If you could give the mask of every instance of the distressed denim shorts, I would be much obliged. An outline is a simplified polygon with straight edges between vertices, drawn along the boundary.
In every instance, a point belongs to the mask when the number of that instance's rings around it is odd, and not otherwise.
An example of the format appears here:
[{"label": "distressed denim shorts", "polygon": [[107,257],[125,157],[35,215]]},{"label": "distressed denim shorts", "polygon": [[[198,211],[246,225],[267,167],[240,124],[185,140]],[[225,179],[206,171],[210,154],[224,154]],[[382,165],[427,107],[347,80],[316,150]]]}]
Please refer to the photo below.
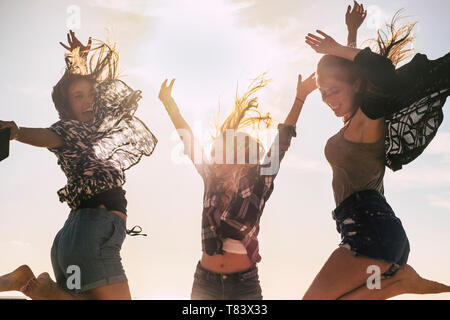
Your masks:
[{"label": "distressed denim shorts", "polygon": [[364,256],[376,260],[381,260],[392,264],[390,268],[384,275],[389,278],[397,271],[399,267],[407,263],[410,248],[408,239],[401,222],[396,216],[383,195],[377,191],[373,190],[365,190],[353,194],[344,200],[332,213],[333,217],[336,221],[337,230],[341,235],[340,247],[345,247],[349,249],[357,255]]},{"label": "distressed denim shorts", "polygon": [[121,217],[103,208],[71,210],[63,228],[56,234],[51,251],[51,262],[58,285],[65,290],[78,293],[114,283],[126,282],[127,280],[121,261],[120,250],[126,235],[126,223]]},{"label": "distressed denim shorts", "polygon": [[194,281],[191,294],[191,300],[262,300],[262,292],[259,281],[258,272],[256,265],[246,271],[228,274],[224,274],[212,272],[203,268],[199,261],[194,276]]}]

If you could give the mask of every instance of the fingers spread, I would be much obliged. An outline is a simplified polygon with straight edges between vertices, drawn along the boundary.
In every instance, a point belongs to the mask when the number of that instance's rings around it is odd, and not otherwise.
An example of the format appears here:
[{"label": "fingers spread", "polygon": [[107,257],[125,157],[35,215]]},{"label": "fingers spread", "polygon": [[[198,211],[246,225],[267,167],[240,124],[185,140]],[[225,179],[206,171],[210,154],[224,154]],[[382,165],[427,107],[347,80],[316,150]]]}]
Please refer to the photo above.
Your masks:
[{"label": "fingers spread", "polygon": [[172,89],[175,79],[172,79],[169,85],[169,89]]},{"label": "fingers spread", "polygon": [[323,41],[324,39],[310,33],[309,32],[307,36],[315,40],[319,41]]},{"label": "fingers spread", "polygon": [[67,50],[71,51],[69,50],[71,50],[70,47],[68,47],[64,44],[61,42],[59,42],[61,45],[62,46]]},{"label": "fingers spread", "polygon": [[317,46],[320,45],[320,42],[311,38],[307,37],[305,37],[305,42],[306,42],[311,45]]},{"label": "fingers spread", "polygon": [[316,30],[316,32],[320,34],[326,38],[330,38],[330,36],[325,33],[324,32],[320,30]]}]

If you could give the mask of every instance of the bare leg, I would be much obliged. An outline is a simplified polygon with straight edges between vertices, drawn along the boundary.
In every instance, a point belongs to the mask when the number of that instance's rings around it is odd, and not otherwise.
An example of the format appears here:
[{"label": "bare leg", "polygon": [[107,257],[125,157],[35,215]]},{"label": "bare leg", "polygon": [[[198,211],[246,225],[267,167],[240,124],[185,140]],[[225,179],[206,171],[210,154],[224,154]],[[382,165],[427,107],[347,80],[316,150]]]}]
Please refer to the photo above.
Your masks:
[{"label": "bare leg", "polygon": [[34,274],[28,265],[22,265],[9,274],[4,275],[0,277],[0,292],[7,291],[19,291],[21,287],[25,285],[30,279],[34,278]]},{"label": "bare leg", "polygon": [[435,293],[450,292],[450,287],[440,283],[422,278],[411,266],[407,265],[401,267],[392,278],[381,280],[381,289],[370,289],[365,285],[362,286],[340,297],[339,299],[346,300],[361,300],[365,299],[370,300],[375,300],[386,299],[403,294],[430,294]]},{"label": "bare leg", "polygon": [[36,278],[32,279],[20,290],[27,296],[34,300],[77,300],[75,299],[84,300],[130,300],[131,298],[129,287],[127,282],[112,284],[89,290],[79,294],[67,292],[57,285],[50,277],[48,273],[43,273]]},{"label": "bare leg", "polygon": [[369,275],[365,272],[369,266],[377,265],[382,273],[386,272],[389,268],[391,264],[381,261],[375,260],[360,256],[356,257],[351,251],[344,247],[340,247],[333,252],[316,277],[302,299],[310,299],[317,300],[321,299],[330,300],[334,300],[366,284],[367,279]]},{"label": "bare leg", "polygon": [[44,272],[37,277],[29,280],[20,290],[22,292],[27,296],[34,300],[69,300],[80,299],[83,297],[67,292],[60,287],[50,277],[48,273]]},{"label": "bare leg", "polygon": [[400,268],[392,278],[381,280],[381,289],[368,289],[366,285],[364,285],[353,291],[340,297],[339,299],[346,300],[377,300],[386,299],[403,294],[434,294],[446,292],[450,292],[450,287],[440,283],[422,278],[410,265],[405,265]]},{"label": "bare leg", "polygon": [[85,299],[96,300],[131,300],[131,296],[129,287],[128,282],[122,282],[120,283],[116,283],[104,286],[87,291],[83,293]]}]

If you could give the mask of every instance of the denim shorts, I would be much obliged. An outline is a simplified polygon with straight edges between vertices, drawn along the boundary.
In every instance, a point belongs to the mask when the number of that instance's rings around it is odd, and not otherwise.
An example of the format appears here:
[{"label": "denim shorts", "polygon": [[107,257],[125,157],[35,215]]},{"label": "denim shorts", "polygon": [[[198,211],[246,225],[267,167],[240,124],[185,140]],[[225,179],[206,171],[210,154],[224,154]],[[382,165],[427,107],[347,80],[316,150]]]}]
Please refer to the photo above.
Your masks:
[{"label": "denim shorts", "polygon": [[51,251],[51,262],[58,285],[65,290],[78,293],[114,283],[126,282],[127,280],[121,261],[120,253],[121,247],[126,235],[126,223],[121,217],[103,208],[71,210],[63,228],[56,234]]},{"label": "denim shorts", "polygon": [[191,294],[191,300],[262,300],[262,292],[259,281],[258,272],[256,265],[246,271],[228,274],[224,274],[212,272],[205,269],[201,266],[200,262],[198,262],[194,277],[194,281]]},{"label": "denim shorts", "polygon": [[364,256],[376,260],[381,260],[391,264],[391,268],[383,275],[390,277],[397,271],[399,267],[407,263],[410,248],[408,239],[401,222],[396,216],[383,195],[377,191],[373,190],[365,190],[353,194],[344,200],[332,213],[333,217],[336,221],[337,230],[341,235],[340,247],[345,247],[349,249],[357,255]]}]

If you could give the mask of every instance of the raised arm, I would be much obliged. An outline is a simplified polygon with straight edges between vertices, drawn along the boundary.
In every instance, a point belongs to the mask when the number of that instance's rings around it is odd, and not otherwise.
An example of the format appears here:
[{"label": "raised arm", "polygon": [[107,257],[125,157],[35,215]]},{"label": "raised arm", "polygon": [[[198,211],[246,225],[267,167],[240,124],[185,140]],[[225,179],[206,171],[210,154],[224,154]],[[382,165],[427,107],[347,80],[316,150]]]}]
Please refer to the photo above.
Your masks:
[{"label": "raised arm", "polygon": [[296,136],[296,131],[295,127],[305,101],[308,95],[317,88],[316,84],[315,73],[312,73],[308,78],[303,81],[301,75],[298,76],[298,80],[295,100],[284,122],[278,125],[278,133],[267,154],[260,168],[260,174],[263,176],[271,176],[273,180],[278,173],[280,163],[284,157],[286,152],[290,146],[291,139]]},{"label": "raised arm", "polygon": [[6,128],[10,128],[11,131],[10,140],[16,140],[23,143],[38,147],[49,148],[57,148],[63,145],[64,143],[61,137],[55,133],[48,129],[40,128],[32,128],[18,127],[15,122],[11,121],[0,121],[0,129]]},{"label": "raised arm", "polygon": [[324,37],[324,38],[308,33],[305,42],[311,46],[316,52],[325,54],[334,55],[354,62],[363,72],[367,80],[366,88],[361,109],[370,119],[376,119],[390,114],[391,110],[391,106],[387,103],[394,95],[398,93],[398,79],[395,67],[391,60],[379,54],[372,52],[369,47],[362,49],[353,48],[341,45],[331,37],[319,30],[316,32]]},{"label": "raised arm", "polygon": [[[185,151],[194,163],[194,164],[200,160],[198,158],[194,162],[195,148],[201,148],[199,141],[195,137],[191,128],[181,114],[179,109],[175,101],[171,95],[172,88],[175,80],[174,78],[167,87],[167,78],[162,84],[159,94],[159,98],[165,107],[173,124],[181,138],[185,146]],[[189,150],[190,148],[190,152],[186,152]]]},{"label": "raised arm", "polygon": [[295,126],[297,122],[303,106],[306,99],[309,94],[317,88],[315,76],[315,72],[302,82],[302,77],[300,74],[298,77],[296,96],[293,105],[284,122],[285,125],[290,125]]},{"label": "raised arm", "polygon": [[353,10],[350,5],[347,7],[347,11],[345,16],[345,20],[348,32],[347,46],[355,48],[357,47],[357,31],[365,19],[367,15],[367,10],[364,10],[363,4],[358,4],[355,0],[354,3]]}]

